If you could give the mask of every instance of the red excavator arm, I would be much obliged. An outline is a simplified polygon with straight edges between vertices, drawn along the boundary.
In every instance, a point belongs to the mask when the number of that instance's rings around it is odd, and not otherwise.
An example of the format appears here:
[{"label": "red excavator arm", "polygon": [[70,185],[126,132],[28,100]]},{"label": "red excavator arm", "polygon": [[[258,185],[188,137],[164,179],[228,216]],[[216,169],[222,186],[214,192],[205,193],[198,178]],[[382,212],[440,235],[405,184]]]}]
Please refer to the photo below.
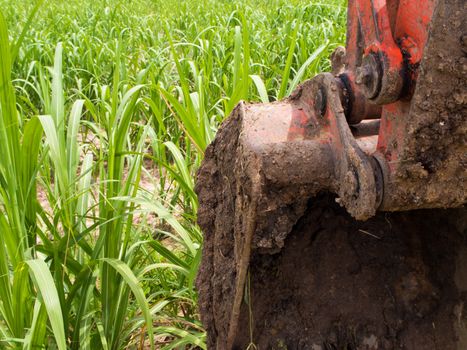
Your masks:
[{"label": "red excavator arm", "polygon": [[[466,166],[465,67],[465,6],[461,2],[449,4],[441,2],[436,9],[434,0],[412,1],[388,0],[356,1],[350,0],[349,5],[348,38],[345,61],[346,71],[338,77],[343,81],[350,98],[346,101],[347,119],[350,124],[356,124],[367,118],[380,117],[376,151],[372,154],[381,166],[384,185],[382,202],[377,208],[385,210],[402,210],[432,207],[454,207],[466,202]],[[378,114],[368,104],[382,105]]]},{"label": "red excavator arm", "polygon": [[[207,327],[211,346],[221,349],[229,349],[244,342],[248,330],[241,323],[248,306],[244,302],[248,288],[248,273],[281,270],[274,261],[261,258],[262,254],[278,254],[287,250],[287,238],[299,229],[296,223],[309,217],[319,220],[325,211],[316,209],[310,213],[310,200],[325,192],[336,196],[335,200],[357,220],[380,220],[378,212],[434,208],[459,208],[467,202],[467,93],[466,89],[467,5],[464,0],[348,0],[347,49],[339,48],[332,56],[333,73],[323,73],[304,83],[286,100],[270,104],[240,104],[221,128],[216,139],[206,152],[206,157],[198,175],[197,190],[200,199],[199,222],[206,235],[202,267],[198,280],[203,320]],[[257,290],[250,293],[265,298],[272,290]],[[298,308],[314,310],[313,299]],[[295,301],[303,291],[299,290],[288,298]],[[268,310],[279,320],[281,311]],[[414,216],[413,226],[424,220]],[[269,277],[257,277],[266,285]],[[428,282],[419,282],[417,286],[431,286]],[[292,340],[294,332],[283,330]],[[252,256],[256,257],[255,269],[251,265]],[[397,253],[383,250],[382,255]],[[407,349],[429,349],[411,346]],[[360,227],[356,221],[349,226]],[[430,216],[439,217],[439,211]],[[444,350],[452,347],[440,345]]]},{"label": "red excavator arm", "polygon": [[[334,169],[333,179],[320,184],[321,188],[337,193],[346,209],[357,219],[372,217],[377,210],[406,210],[419,208],[454,207],[462,205],[467,200],[467,164],[465,92],[465,52],[463,32],[465,26],[463,4],[448,5],[441,2],[435,11],[435,0],[414,1],[350,0],[349,5],[348,36],[347,49],[334,56],[344,64],[343,70],[336,62],[338,76],[323,73],[301,86],[291,98],[273,107],[257,106],[239,107],[242,113],[252,114],[254,118],[243,118],[248,142],[252,142],[254,151],[263,147],[288,147],[290,142],[305,141],[306,147],[320,149],[321,160],[313,157],[314,161]],[[306,170],[307,164],[300,164],[303,160],[292,153],[285,156],[294,168]],[[308,181],[312,183],[320,180],[319,173],[308,172]],[[284,165],[278,160],[277,167]]]}]

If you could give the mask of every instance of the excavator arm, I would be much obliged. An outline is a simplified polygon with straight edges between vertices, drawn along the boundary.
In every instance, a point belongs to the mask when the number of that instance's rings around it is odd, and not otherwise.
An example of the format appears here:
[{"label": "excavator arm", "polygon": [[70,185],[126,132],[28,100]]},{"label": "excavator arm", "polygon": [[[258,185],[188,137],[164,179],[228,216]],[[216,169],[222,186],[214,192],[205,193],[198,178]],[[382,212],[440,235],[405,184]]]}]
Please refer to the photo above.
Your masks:
[{"label": "excavator arm", "polygon": [[[205,233],[202,267],[198,277],[201,315],[207,328],[210,347],[217,349],[242,349],[254,343],[263,349],[467,349],[467,327],[463,320],[463,303],[467,288],[461,280],[467,272],[461,265],[467,261],[466,227],[467,179],[467,91],[466,87],[467,47],[467,4],[462,0],[348,0],[347,48],[339,48],[333,55],[333,73],[323,73],[304,83],[286,100],[268,104],[239,104],[221,127],[215,140],[209,147],[198,175],[196,188],[200,200],[199,223]],[[436,340],[422,340],[424,332],[431,332]],[[357,313],[354,302],[371,309]],[[334,304],[336,308],[327,311],[321,306]],[[427,229],[419,230],[428,222],[433,223]],[[444,254],[453,255],[445,259],[438,257]]]}]

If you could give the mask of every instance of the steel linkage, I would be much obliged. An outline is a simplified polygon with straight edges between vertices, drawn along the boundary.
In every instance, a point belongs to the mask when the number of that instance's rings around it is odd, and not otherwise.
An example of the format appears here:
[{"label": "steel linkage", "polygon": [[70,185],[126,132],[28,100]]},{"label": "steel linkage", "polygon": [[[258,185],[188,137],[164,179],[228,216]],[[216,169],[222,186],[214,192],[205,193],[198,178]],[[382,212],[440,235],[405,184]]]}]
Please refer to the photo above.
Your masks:
[{"label": "steel linkage", "polygon": [[390,211],[424,208],[462,206],[467,200],[467,147],[466,137],[467,121],[466,117],[465,50],[463,42],[467,29],[464,17],[466,6],[463,1],[447,0],[426,0],[420,1],[396,0],[350,0],[348,6],[348,36],[346,50],[339,49],[338,59],[345,65],[338,72],[338,79],[342,88],[341,99],[348,123],[352,125],[355,137],[359,137],[358,129],[364,129],[369,119],[380,118],[379,129],[373,129],[373,135],[367,135],[364,142],[360,142],[367,154],[378,161],[384,183],[381,203],[377,209]]}]

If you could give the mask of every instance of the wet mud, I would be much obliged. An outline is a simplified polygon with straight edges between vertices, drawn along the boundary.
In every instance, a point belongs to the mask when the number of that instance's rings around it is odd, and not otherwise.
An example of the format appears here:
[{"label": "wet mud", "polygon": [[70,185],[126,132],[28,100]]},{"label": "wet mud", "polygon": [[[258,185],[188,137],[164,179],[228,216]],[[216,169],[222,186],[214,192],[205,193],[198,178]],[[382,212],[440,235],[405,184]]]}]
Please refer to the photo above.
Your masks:
[{"label": "wet mud", "polygon": [[[310,201],[305,215],[296,223],[279,252],[271,254],[258,250],[252,252],[247,283],[245,288],[238,329],[232,349],[246,349],[251,343],[260,349],[358,350],[356,349],[456,350],[467,349],[467,318],[465,310],[467,299],[467,214],[466,208],[445,210],[425,210],[397,213],[381,213],[366,222],[355,221],[338,205],[331,194],[321,194]],[[208,331],[210,349],[225,349],[234,282],[235,259],[225,261],[235,249],[234,239],[223,239],[223,245],[215,244],[216,238],[208,236],[198,283],[200,291],[200,305],[203,321]]]},{"label": "wet mud", "polygon": [[464,310],[467,299],[467,213],[466,209],[444,210],[426,210],[398,213],[381,213],[364,223],[355,221],[336,203],[331,195],[321,195],[311,201],[307,212],[292,230],[282,251],[276,254],[253,254],[250,266],[250,278],[246,290],[239,331],[234,348],[245,349],[250,342],[263,349],[355,350],[360,349],[454,350],[467,349],[467,318]]}]

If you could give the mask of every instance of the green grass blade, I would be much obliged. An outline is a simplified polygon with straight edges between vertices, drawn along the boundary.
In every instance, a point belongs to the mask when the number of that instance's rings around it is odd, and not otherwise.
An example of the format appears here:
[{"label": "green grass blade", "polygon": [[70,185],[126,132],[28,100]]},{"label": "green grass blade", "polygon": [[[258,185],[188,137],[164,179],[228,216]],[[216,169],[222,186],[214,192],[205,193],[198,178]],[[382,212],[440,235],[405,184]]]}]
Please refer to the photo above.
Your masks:
[{"label": "green grass blade", "polygon": [[78,166],[79,159],[78,140],[78,134],[80,122],[81,117],[84,104],[84,100],[78,100],[74,102],[71,110],[68,125],[66,139],[67,161],[67,166],[69,178],[69,182],[72,183],[76,175],[76,171]]},{"label": "green grass blade", "polygon": [[[21,157],[22,182],[21,187],[23,191],[23,200],[25,203],[26,212],[25,214],[29,232],[34,230],[36,223],[37,196],[36,185],[36,175],[39,169],[38,158],[41,146],[43,131],[40,121],[37,117],[33,117],[27,122],[25,124],[23,132],[21,147],[21,154],[26,156]],[[32,245],[34,239],[30,236],[31,243]]]},{"label": "green grass blade", "polygon": [[[52,101],[50,114],[51,114],[54,120],[55,125],[58,131],[58,135],[63,135],[65,114],[64,107],[65,104],[63,92],[62,60],[63,50],[62,43],[58,43],[56,48],[54,62],[54,66],[52,70]],[[60,146],[64,146],[61,141]]]},{"label": "green grass blade", "polygon": [[139,283],[136,277],[128,266],[128,265],[121,261],[116,259],[104,258],[102,260],[107,263],[115,269],[122,277],[133,293],[137,301],[145,319],[147,327],[149,340],[151,349],[154,349],[153,332],[152,318],[150,312],[144,292]]},{"label": "green grass blade", "polygon": [[203,338],[198,334],[194,335],[184,330],[179,329],[174,327],[157,327],[155,331],[159,334],[166,334],[175,335],[180,338],[170,345],[164,347],[163,349],[173,349],[189,344],[193,344],[203,349],[207,349],[206,345]]},{"label": "green grass blade", "polygon": [[44,261],[36,259],[37,260],[30,260],[26,261],[30,269],[32,278],[37,289],[40,293],[43,302],[48,315],[49,321],[51,325],[56,342],[59,350],[66,350],[66,345],[65,334],[62,311],[58,295],[53,278],[47,266]]},{"label": "green grass blade", "polygon": [[281,80],[281,84],[277,98],[279,100],[285,97],[285,96],[289,82],[291,68],[292,66],[296,44],[297,35],[299,27],[297,24],[293,33],[291,39],[287,57],[285,62],[285,66],[282,75]]},{"label": "green grass blade", "polygon": [[249,30],[248,23],[245,16],[242,15],[242,36],[243,58],[242,78],[243,92],[242,99],[248,99],[248,95],[250,82],[249,78],[250,64],[250,43]]},{"label": "green grass blade", "polygon": [[328,46],[328,42],[325,43],[318,47],[302,65],[299,69],[288,89],[287,91],[287,95],[290,95],[296,88],[301,81],[303,77],[306,70],[310,64],[312,64],[327,47]]},{"label": "green grass blade", "polygon": [[256,75],[250,75],[250,77],[253,81],[257,89],[261,102],[266,103],[270,102],[269,101],[269,98],[267,92],[267,90],[263,81],[260,76]]},{"label": "green grass blade", "polygon": [[62,188],[61,189],[62,193],[66,193],[68,189],[68,167],[67,169],[65,150],[61,145],[59,140],[60,136],[55,123],[51,115],[38,116],[41,123],[46,137],[46,141],[49,147],[51,160],[54,164],[55,169],[57,177],[59,181],[58,185]]},{"label": "green grass blade", "polygon": [[241,78],[241,74],[240,70],[242,66],[242,60],[241,56],[242,46],[242,34],[240,25],[235,27],[234,42],[234,46],[233,69],[233,83],[232,85],[234,90],[237,89],[240,83]]},{"label": "green grass blade", "polygon": [[33,8],[30,12],[29,16],[25,24],[24,25],[22,30],[16,42],[12,47],[11,52],[11,59],[13,63],[16,59],[17,55],[27,33],[30,28],[36,14],[41,7],[43,0],[38,0]]},{"label": "green grass blade", "polygon": [[153,249],[163,257],[174,264],[175,265],[183,267],[184,269],[188,269],[191,267],[170,250],[165,247],[158,241],[152,241],[148,243]]},{"label": "green grass blade", "polygon": [[43,345],[45,343],[47,327],[47,313],[43,304],[37,298],[35,302],[34,309],[33,320],[30,328],[25,338],[25,342],[23,348],[25,350],[31,350],[40,349]]}]

